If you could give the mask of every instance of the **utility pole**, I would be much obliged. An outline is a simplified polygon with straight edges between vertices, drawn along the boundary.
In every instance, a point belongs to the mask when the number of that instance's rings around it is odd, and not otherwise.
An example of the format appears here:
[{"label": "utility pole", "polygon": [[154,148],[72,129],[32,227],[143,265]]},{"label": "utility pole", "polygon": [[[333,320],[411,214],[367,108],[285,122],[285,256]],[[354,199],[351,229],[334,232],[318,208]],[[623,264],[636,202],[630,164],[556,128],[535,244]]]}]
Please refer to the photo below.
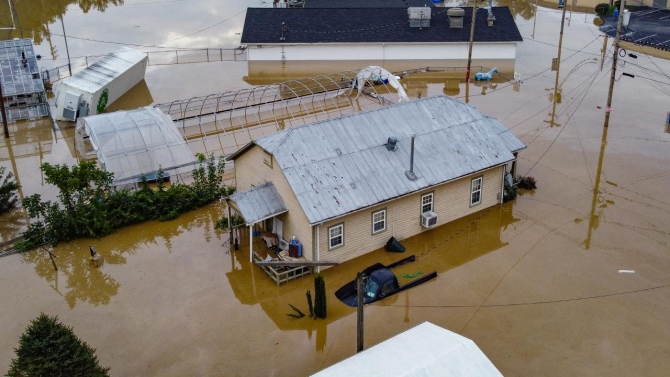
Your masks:
[{"label": "utility pole", "polygon": [[610,114],[612,110],[611,106],[612,102],[613,91],[615,80],[616,69],[618,60],[619,52],[619,44],[621,33],[621,29],[623,20],[623,16],[625,7],[624,5],[625,1],[621,0],[617,24],[617,28],[616,37],[614,43],[614,48],[610,81],[607,103],[604,127],[609,127],[609,122]]},{"label": "utility pole", "polygon": [[6,139],[10,137],[8,127],[6,112],[5,110],[4,97],[2,90],[2,81],[0,81],[0,110],[2,118],[4,133],[4,135]]},{"label": "utility pole", "polygon": [[468,58],[466,74],[466,83],[469,82],[470,75],[471,69],[472,54],[474,35],[476,19],[477,3],[478,0],[474,0],[473,12],[472,14],[471,29],[469,45],[468,54]]},{"label": "utility pole", "polygon": [[563,38],[564,31],[564,27],[566,11],[566,6],[563,7],[560,33],[558,49],[557,66],[554,92],[553,103],[552,118],[550,126],[553,127],[555,123],[556,105],[558,101],[558,93],[559,79],[561,59],[562,42]]},{"label": "utility pole", "polygon": [[64,40],[65,40],[66,52],[68,59],[68,67],[70,76],[72,76],[71,63],[70,59],[68,46],[66,34],[64,25],[63,16],[61,10],[63,10],[60,0],[59,1],[59,13],[63,32]]},{"label": "utility pole", "polygon": [[364,289],[364,279],[362,273],[358,273],[357,276],[357,353],[363,351],[364,347],[364,297],[363,293]]},{"label": "utility pole", "polygon": [[534,17],[533,30],[532,37],[534,40],[535,32],[536,22],[538,15],[538,11],[537,13],[538,7],[538,0],[535,0],[535,8]]}]

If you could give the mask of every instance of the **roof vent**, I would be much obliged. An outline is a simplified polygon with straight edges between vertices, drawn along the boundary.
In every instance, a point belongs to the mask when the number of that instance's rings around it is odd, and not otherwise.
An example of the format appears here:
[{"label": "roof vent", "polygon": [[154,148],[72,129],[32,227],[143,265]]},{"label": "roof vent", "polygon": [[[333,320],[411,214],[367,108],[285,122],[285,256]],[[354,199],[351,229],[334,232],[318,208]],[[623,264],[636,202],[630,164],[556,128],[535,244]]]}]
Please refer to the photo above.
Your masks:
[{"label": "roof vent", "polygon": [[461,8],[452,8],[447,11],[447,12],[450,28],[463,28],[463,18],[465,14],[465,11]]},{"label": "roof vent", "polygon": [[386,148],[390,151],[396,151],[398,147],[397,146],[397,138],[394,136],[390,136],[388,139],[388,141],[386,145],[385,143]]},{"label": "roof vent", "polygon": [[410,27],[415,28],[420,27],[418,28],[425,27],[430,27],[431,11],[431,7],[409,7],[408,10],[409,19]]}]

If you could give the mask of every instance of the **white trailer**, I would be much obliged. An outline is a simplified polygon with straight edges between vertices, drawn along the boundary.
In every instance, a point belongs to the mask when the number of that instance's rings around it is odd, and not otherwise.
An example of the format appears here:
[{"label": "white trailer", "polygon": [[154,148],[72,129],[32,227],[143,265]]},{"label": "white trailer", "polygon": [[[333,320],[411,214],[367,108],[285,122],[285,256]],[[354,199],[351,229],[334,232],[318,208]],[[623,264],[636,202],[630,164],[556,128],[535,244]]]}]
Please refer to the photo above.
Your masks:
[{"label": "white trailer", "polygon": [[120,49],[106,56],[89,67],[62,81],[59,87],[56,97],[56,120],[76,121],[78,117],[98,114],[97,107],[104,108],[112,103],[137,84],[144,79],[148,58],[145,54],[124,46]]}]

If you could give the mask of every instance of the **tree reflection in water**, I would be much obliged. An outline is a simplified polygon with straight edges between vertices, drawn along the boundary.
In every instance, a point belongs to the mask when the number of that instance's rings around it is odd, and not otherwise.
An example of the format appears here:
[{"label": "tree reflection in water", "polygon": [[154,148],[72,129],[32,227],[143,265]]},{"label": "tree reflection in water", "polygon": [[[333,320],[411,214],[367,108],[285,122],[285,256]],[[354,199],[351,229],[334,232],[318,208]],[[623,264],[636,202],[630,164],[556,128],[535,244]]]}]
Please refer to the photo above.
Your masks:
[{"label": "tree reflection in water", "polygon": [[[24,37],[33,39],[35,44],[41,44],[43,40],[48,38],[49,34],[48,25],[53,23],[60,19],[65,13],[67,7],[74,4],[80,8],[84,13],[88,13],[91,9],[103,12],[110,6],[119,6],[124,4],[124,0],[22,0],[13,0],[16,7],[16,13],[18,14]],[[13,33],[6,31],[2,31],[9,35],[0,35],[5,39],[10,39],[10,37],[20,37],[18,29]],[[7,27],[12,25],[1,25],[1,27]]]},{"label": "tree reflection in water", "polygon": [[[78,301],[88,303],[95,306],[109,304],[112,297],[117,294],[121,284],[104,268],[110,265],[122,265],[126,263],[128,255],[132,255],[149,245],[160,246],[159,242],[163,239],[163,245],[171,254],[172,250],[171,239],[194,229],[202,229],[205,238],[209,243],[214,232],[214,225],[219,216],[219,210],[215,204],[207,207],[184,214],[179,219],[163,222],[153,221],[124,228],[99,240],[90,239],[78,240],[58,245],[52,250],[59,270],[55,271],[45,248],[38,248],[21,254],[22,262],[33,264],[36,273],[47,281],[52,288],[65,299],[70,308],[74,308]],[[100,268],[94,267],[90,258],[89,245],[94,245],[104,262]]]}]

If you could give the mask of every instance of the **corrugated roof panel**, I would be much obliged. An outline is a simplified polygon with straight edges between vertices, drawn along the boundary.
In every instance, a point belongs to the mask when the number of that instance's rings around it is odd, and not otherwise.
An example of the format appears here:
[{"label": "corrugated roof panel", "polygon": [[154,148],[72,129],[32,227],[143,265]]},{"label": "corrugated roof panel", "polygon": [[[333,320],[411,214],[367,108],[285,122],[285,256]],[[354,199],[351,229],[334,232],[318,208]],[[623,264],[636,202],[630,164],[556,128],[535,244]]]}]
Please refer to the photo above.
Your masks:
[{"label": "corrugated roof panel", "polygon": [[90,93],[94,93],[135,65],[143,60],[147,59],[146,55],[130,48],[124,46],[118,50],[104,57],[87,68],[64,80],[63,83]]},{"label": "corrugated roof panel", "polygon": [[[496,119],[484,117],[473,107],[444,96],[436,96],[296,127],[258,139],[257,144],[273,153],[311,223],[317,223],[397,197],[445,182],[510,161],[514,158],[511,152],[526,147]],[[418,177],[417,181],[409,181],[405,176],[410,160],[410,136],[416,133],[414,170]],[[390,135],[398,137],[398,151],[388,151],[384,145]]]},{"label": "corrugated roof panel", "polygon": [[247,224],[252,224],[262,220],[282,213],[287,212],[287,208],[272,182],[267,182],[259,186],[240,192],[233,194],[228,198],[236,205]]}]

